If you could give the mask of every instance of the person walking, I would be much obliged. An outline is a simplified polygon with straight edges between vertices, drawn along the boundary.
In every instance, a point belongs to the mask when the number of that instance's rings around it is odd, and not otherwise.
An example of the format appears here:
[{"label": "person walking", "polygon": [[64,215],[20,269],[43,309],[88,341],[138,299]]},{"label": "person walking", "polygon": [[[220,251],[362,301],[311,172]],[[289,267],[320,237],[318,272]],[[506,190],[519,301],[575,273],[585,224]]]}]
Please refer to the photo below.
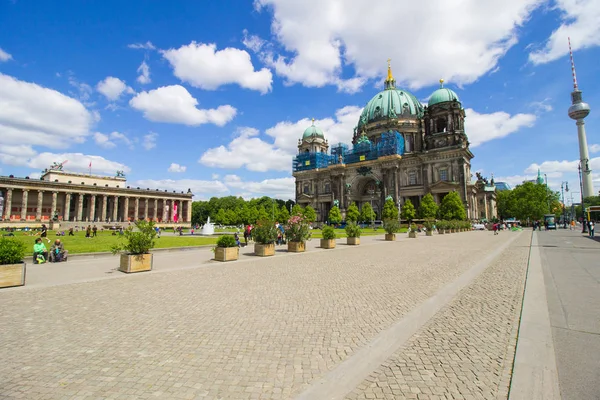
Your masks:
[{"label": "person walking", "polygon": [[499,224],[498,223],[494,223],[492,228],[494,233],[494,235],[498,235]]},{"label": "person walking", "polygon": [[595,226],[594,221],[590,220],[589,225],[589,236],[592,238],[594,238],[594,232]]},{"label": "person walking", "polygon": [[97,228],[95,224],[92,229],[92,230],[93,235],[91,236],[96,237],[97,235]]},{"label": "person walking", "polygon": [[91,238],[92,230],[90,225],[88,225],[88,227],[86,229],[86,236],[84,237],[88,238]]}]

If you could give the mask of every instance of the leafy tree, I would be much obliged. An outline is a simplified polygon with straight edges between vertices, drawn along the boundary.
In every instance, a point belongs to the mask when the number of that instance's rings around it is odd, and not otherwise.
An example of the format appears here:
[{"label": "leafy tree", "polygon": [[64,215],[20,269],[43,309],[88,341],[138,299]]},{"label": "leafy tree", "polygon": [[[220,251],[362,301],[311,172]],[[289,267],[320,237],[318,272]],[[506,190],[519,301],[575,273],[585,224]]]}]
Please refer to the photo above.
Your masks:
[{"label": "leafy tree", "polygon": [[307,205],[304,210],[303,213],[304,216],[306,220],[310,223],[315,222],[317,217],[316,212],[310,205]]},{"label": "leafy tree", "polygon": [[290,218],[290,214],[288,209],[285,204],[279,209],[279,210],[277,214],[277,218],[280,223],[285,224],[288,220]]},{"label": "leafy tree", "polygon": [[418,210],[418,216],[423,219],[432,219],[436,218],[438,214],[439,208],[433,197],[431,193],[427,193],[421,200]]},{"label": "leafy tree", "polygon": [[516,207],[515,200],[512,190],[503,191],[497,192],[497,196],[496,198],[497,202],[498,216],[502,219],[510,218],[515,216]]},{"label": "leafy tree", "polygon": [[531,182],[526,182],[517,186],[511,191],[512,201],[514,205],[513,213],[516,218],[522,221],[542,219],[544,214],[553,213],[562,213],[562,208],[559,201],[559,193],[549,190],[545,184],[539,184]]},{"label": "leafy tree", "polygon": [[299,216],[303,215],[303,209],[299,204],[295,204],[292,209],[291,215],[294,216]]},{"label": "leafy tree", "polygon": [[330,224],[337,225],[341,223],[342,221],[342,216],[339,207],[335,206],[330,209],[328,217],[328,221]]},{"label": "leafy tree", "polygon": [[258,219],[253,222],[264,220],[271,220],[272,216],[272,213],[270,209],[268,213],[266,210],[262,205],[260,208],[258,208],[257,218]]},{"label": "leafy tree", "polygon": [[352,222],[356,222],[358,221],[360,217],[360,213],[358,208],[354,202],[352,202],[348,208],[346,212],[346,220]]},{"label": "leafy tree", "polygon": [[[591,196],[584,198],[584,207],[596,206],[600,205],[600,196]],[[575,207],[575,214],[577,218],[578,219],[582,217],[582,209],[580,205]],[[581,201],[579,198],[577,202]]]},{"label": "leafy tree", "polygon": [[445,220],[466,220],[466,211],[463,203],[458,192],[452,191],[445,196],[442,201],[439,211],[441,218]]},{"label": "leafy tree", "polygon": [[225,225],[229,224],[229,219],[228,221],[227,215],[224,209],[222,207],[217,213],[214,219],[215,221],[215,223]]},{"label": "leafy tree", "polygon": [[368,203],[364,203],[361,209],[360,220],[364,223],[368,223],[372,222],[375,218],[375,213],[373,209],[370,204],[370,203],[366,202]]},{"label": "leafy tree", "polygon": [[383,220],[397,220],[398,218],[398,209],[395,204],[394,200],[390,198],[386,200],[381,215]]},{"label": "leafy tree", "polygon": [[416,214],[416,212],[415,208],[410,199],[406,199],[404,203],[401,210],[401,215],[402,219],[406,220],[411,221],[415,218]]}]

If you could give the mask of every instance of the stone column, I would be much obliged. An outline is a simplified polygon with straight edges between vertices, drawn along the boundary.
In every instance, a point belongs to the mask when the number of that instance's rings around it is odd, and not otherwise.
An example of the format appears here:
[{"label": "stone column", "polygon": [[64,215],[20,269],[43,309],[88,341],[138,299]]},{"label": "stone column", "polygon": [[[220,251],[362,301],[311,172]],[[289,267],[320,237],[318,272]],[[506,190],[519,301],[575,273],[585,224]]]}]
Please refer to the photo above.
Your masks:
[{"label": "stone column", "polygon": [[167,222],[168,220],[168,215],[167,200],[165,199],[163,199],[163,211],[162,222]]},{"label": "stone column", "polygon": [[129,221],[129,197],[125,197],[124,199],[123,216],[123,221],[125,222]]},{"label": "stone column", "polygon": [[70,215],[70,210],[71,194],[69,193],[65,193],[64,209],[63,216],[63,221],[69,221]]},{"label": "stone column", "polygon": [[6,194],[5,206],[4,211],[4,218],[9,221],[10,221],[11,216],[12,202],[12,189],[8,187]]},{"label": "stone column", "polygon": [[57,200],[58,192],[52,192],[52,198],[50,220],[53,220],[54,216],[56,212],[57,206]]},{"label": "stone column", "polygon": [[21,213],[21,220],[26,220],[27,207],[28,201],[28,190],[23,190],[22,200]]},{"label": "stone column", "polygon": [[179,201],[179,204],[177,212],[178,216],[178,222],[180,222],[182,221],[182,217],[183,209],[182,211],[183,206],[183,202],[181,201]]},{"label": "stone column", "polygon": [[187,217],[186,222],[191,223],[192,213],[192,200],[189,200],[187,203]]},{"label": "stone column", "polygon": [[157,221],[158,215],[158,199],[154,199],[154,204],[153,217],[153,221]]},{"label": "stone column", "polygon": [[395,200],[396,204],[398,204],[399,196],[398,174],[398,168],[396,167],[393,172],[394,186],[394,192]]},{"label": "stone column", "polygon": [[37,207],[36,212],[36,219],[37,221],[41,221],[42,217],[43,196],[44,192],[42,191],[38,191]]},{"label": "stone column", "polygon": [[116,222],[118,218],[118,212],[119,198],[120,197],[115,195],[114,198],[113,207],[112,218],[113,222]]},{"label": "stone column", "polygon": [[78,196],[77,215],[77,221],[82,221],[83,219],[83,204],[84,196],[83,194],[79,194]]},{"label": "stone column", "polygon": [[146,198],[144,200],[144,220],[148,220],[149,210],[149,200],[150,199]]},{"label": "stone column", "polygon": [[95,219],[95,213],[96,209],[95,205],[96,199],[96,195],[91,195],[90,198],[89,217],[89,221],[93,222]]},{"label": "stone column", "polygon": [[138,220],[139,218],[139,197],[137,197],[135,198],[134,213],[134,221]]},{"label": "stone column", "polygon": [[101,214],[101,218],[102,222],[106,221],[107,217],[107,204],[108,198],[107,200],[107,195],[103,195],[102,197]]}]

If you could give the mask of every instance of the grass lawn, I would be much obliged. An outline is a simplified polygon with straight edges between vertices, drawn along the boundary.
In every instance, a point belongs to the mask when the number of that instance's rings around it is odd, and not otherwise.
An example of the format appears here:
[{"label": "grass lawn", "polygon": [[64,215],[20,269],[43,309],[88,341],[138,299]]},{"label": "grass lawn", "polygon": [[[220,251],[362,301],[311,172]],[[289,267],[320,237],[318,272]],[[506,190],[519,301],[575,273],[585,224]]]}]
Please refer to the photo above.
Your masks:
[{"label": "grass lawn", "polygon": [[[112,236],[112,232],[108,231],[103,232],[99,232],[97,237],[89,239],[85,238],[85,232],[75,232],[75,236],[71,236],[57,237],[52,231],[48,231],[48,237],[51,241],[50,243],[44,242],[49,251],[52,242],[58,237],[64,244],[65,249],[71,254],[101,252],[105,252],[110,251],[111,246],[120,240],[120,235]],[[207,245],[216,244],[217,236],[212,237],[192,236],[163,236],[155,241],[155,248],[168,248],[192,246]],[[36,236],[25,236],[24,232],[15,232],[15,238],[27,244],[29,249],[33,252],[33,246]]]}]

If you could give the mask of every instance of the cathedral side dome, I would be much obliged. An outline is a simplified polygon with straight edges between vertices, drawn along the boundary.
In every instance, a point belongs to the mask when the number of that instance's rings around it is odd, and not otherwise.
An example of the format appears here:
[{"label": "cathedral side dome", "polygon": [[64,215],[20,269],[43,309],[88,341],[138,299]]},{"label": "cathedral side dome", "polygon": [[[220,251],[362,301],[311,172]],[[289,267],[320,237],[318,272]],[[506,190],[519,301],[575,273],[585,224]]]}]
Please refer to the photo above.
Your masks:
[{"label": "cathedral side dome", "polygon": [[358,127],[383,119],[395,119],[401,117],[408,117],[421,118],[423,115],[423,106],[412,93],[395,87],[396,82],[393,77],[391,72],[391,68],[388,64],[388,76],[385,82],[385,89],[374,96],[367,104],[364,108],[358,123]]},{"label": "cathedral side dome", "polygon": [[428,101],[428,106],[430,106],[441,103],[445,102],[456,101],[460,101],[456,93],[450,89],[444,88],[443,85],[444,80],[440,78],[440,88],[433,92]]},{"label": "cathedral side dome", "polygon": [[318,127],[314,125],[314,118],[312,121],[312,125],[305,130],[303,134],[302,139],[308,139],[312,137],[317,137],[323,139],[324,139],[324,134],[322,130]]}]

